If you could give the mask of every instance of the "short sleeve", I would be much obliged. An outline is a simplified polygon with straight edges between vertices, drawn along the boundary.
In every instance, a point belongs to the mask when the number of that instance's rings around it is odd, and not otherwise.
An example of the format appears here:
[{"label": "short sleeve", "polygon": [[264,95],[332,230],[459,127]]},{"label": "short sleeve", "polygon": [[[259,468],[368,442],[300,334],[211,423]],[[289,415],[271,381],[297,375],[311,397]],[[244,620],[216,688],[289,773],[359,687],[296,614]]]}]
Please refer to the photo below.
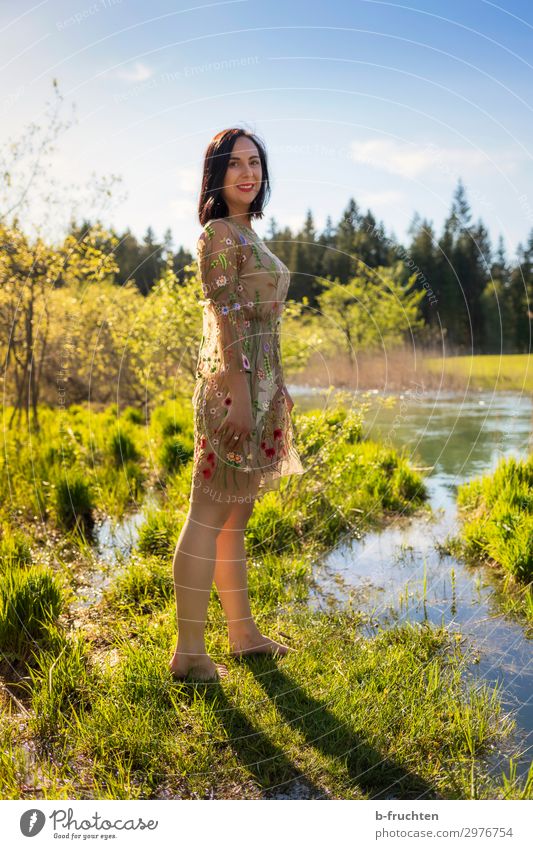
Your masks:
[{"label": "short sleeve", "polygon": [[246,334],[240,293],[242,289],[239,282],[239,271],[242,259],[240,247],[230,226],[222,219],[216,219],[205,225],[197,244],[197,252],[202,292],[206,302],[212,302],[216,316],[222,364],[224,372],[241,372],[250,370],[249,362],[243,351],[243,344]]}]

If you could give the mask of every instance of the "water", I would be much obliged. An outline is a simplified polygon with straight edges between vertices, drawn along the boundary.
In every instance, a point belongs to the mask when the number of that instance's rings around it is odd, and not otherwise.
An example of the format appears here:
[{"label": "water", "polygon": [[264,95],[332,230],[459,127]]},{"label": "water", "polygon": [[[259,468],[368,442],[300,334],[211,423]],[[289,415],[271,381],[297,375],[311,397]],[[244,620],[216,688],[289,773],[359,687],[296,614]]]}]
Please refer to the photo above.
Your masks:
[{"label": "water", "polygon": [[137,543],[139,528],[145,520],[147,510],[157,505],[158,501],[155,492],[151,491],[146,494],[142,505],[119,521],[107,517],[96,523],[93,529],[93,535],[95,542],[93,549],[93,568],[84,570],[83,575],[78,576],[76,591],[76,608],[86,608],[96,603],[101,597],[104,590],[116,576],[119,570],[123,568],[131,558],[133,549]]},{"label": "water", "polygon": [[[440,555],[436,546],[457,531],[455,496],[458,484],[494,469],[502,457],[525,457],[531,450],[531,425],[533,406],[531,398],[515,393],[488,393],[465,396],[410,393],[399,397],[395,408],[386,408],[379,397],[374,397],[365,419],[365,433],[371,438],[389,441],[397,447],[407,446],[412,464],[434,468],[426,479],[433,516],[399,520],[387,529],[337,546],[316,564],[316,585],[310,605],[325,608],[350,601],[384,627],[400,621],[428,621],[462,633],[468,641],[472,675],[500,688],[503,709],[513,711],[517,724],[517,739],[525,753],[516,770],[521,777],[527,773],[533,741],[533,675],[531,642],[526,637],[522,625],[503,612],[498,586],[489,568],[470,568],[448,555]],[[300,390],[294,392],[302,409],[320,405],[320,394],[306,394]],[[425,599],[423,587],[424,571],[426,578]],[[359,397],[354,395],[355,408]]]}]

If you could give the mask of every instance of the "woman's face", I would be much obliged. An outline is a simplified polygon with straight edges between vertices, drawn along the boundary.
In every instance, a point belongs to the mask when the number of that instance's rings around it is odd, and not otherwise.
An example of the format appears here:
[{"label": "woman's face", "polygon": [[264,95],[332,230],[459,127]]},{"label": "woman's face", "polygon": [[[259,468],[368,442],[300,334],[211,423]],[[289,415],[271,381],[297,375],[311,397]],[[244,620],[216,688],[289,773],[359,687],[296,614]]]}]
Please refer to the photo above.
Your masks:
[{"label": "woman's face", "polygon": [[240,136],[236,140],[231,153],[224,179],[222,194],[229,210],[247,210],[249,206],[261,189],[262,173],[261,161],[257,147],[248,137]]}]

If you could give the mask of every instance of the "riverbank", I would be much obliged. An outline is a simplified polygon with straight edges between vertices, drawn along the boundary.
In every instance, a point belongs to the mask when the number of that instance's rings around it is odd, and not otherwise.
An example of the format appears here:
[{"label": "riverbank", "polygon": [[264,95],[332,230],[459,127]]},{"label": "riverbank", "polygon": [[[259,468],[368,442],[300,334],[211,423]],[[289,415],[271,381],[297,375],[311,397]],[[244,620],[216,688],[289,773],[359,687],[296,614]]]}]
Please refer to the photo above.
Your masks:
[{"label": "riverbank", "polygon": [[[371,616],[348,605],[326,612],[309,609],[316,558],[344,539],[353,539],[422,508],[428,498],[424,480],[400,452],[383,441],[363,439],[362,413],[339,409],[294,415],[298,446],[308,472],[306,488],[293,479],[258,503],[247,531],[252,607],[262,631],[287,642],[295,651],[277,662],[264,658],[240,662],[228,659],[225,626],[216,591],[212,594],[207,631],[208,651],[230,667],[230,678],[215,684],[175,683],[166,668],[175,637],[175,619],[170,562],[186,505],[190,474],[190,422],[185,408],[158,410],[147,427],[127,411],[117,446],[115,411],[88,419],[78,408],[66,431],[67,441],[62,445],[51,416],[41,437],[30,446],[11,443],[6,455],[18,461],[20,490],[4,520],[2,570],[20,574],[18,612],[23,615],[30,569],[51,573],[62,600],[42,631],[3,648],[11,668],[3,670],[2,798],[277,798],[297,793],[299,798],[520,798],[529,792],[511,773],[505,777],[491,769],[490,754],[511,736],[513,724],[492,689],[471,683],[465,673],[469,650],[460,634],[427,622],[382,629]],[[84,571],[98,571],[94,549],[75,531],[58,531],[56,525],[70,520],[58,486],[61,473],[51,468],[69,445],[72,453],[69,473],[80,515],[87,515],[91,499],[120,513],[131,502],[133,480],[142,493],[158,482],[158,503],[147,507],[135,549],[119,564],[115,576],[89,606],[81,606],[75,592]],[[35,527],[29,516],[32,497],[48,507],[35,537],[25,540]],[[84,476],[93,482],[94,493],[90,496],[78,483]],[[49,599],[46,586],[42,591],[43,606]],[[127,459],[117,464],[118,448]]]}]

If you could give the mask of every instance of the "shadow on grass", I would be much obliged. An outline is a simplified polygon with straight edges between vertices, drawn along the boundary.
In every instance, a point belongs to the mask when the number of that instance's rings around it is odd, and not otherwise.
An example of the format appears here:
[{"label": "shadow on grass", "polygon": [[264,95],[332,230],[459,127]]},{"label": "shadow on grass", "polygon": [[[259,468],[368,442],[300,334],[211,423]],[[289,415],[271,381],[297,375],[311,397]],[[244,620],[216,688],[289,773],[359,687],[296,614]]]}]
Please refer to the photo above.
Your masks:
[{"label": "shadow on grass", "polygon": [[[442,797],[433,786],[415,772],[407,770],[399,763],[383,755],[374,746],[343,723],[320,701],[305,693],[296,682],[277,666],[274,658],[241,658],[240,663],[246,664],[269,699],[273,701],[286,723],[305,740],[305,745],[313,748],[327,758],[340,760],[346,769],[354,795],[374,800],[385,799],[437,799]],[[230,702],[221,685],[217,683],[205,687],[204,698],[210,702],[227,734],[227,744],[231,747],[240,763],[245,767],[263,790],[265,797],[275,798],[277,792],[291,797],[290,785],[299,782],[302,786],[299,798],[333,798],[294,763],[293,759],[261,730],[257,730],[243,713]]]}]

